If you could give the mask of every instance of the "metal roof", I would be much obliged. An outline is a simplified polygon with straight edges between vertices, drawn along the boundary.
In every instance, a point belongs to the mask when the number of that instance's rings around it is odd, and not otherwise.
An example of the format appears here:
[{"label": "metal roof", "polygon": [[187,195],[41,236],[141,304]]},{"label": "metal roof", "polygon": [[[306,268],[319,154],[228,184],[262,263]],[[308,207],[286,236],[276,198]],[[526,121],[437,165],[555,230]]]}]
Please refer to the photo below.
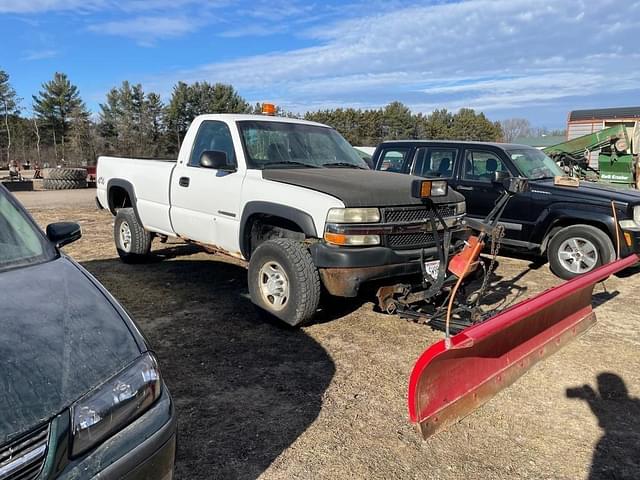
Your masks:
[{"label": "metal roof", "polygon": [[574,110],[569,113],[569,121],[594,120],[634,118],[640,118],[640,107],[621,107],[617,108],[604,108],[596,109]]}]

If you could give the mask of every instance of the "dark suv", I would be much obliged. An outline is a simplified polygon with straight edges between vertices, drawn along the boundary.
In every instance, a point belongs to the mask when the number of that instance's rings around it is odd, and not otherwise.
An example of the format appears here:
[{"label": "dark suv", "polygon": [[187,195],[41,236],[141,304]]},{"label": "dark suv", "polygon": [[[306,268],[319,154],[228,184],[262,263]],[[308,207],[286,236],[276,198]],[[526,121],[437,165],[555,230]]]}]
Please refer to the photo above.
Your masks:
[{"label": "dark suv", "polygon": [[49,224],[46,237],[5,188],[0,187],[0,480],[10,480],[42,478],[168,479],[172,478],[175,454],[176,422],[171,397],[161,377],[156,358],[135,324],[107,291],[84,269],[59,251],[59,247],[80,238],[80,227],[74,223]]},{"label": "dark suv", "polygon": [[[505,228],[504,247],[547,256],[552,271],[561,278],[568,279],[615,259],[618,242],[621,256],[640,251],[640,192],[609,188],[595,183],[581,182],[579,186],[561,185],[555,178],[563,175],[562,170],[540,150],[522,145],[451,141],[389,141],[379,145],[372,157],[376,170],[407,173],[425,177],[446,179],[452,187],[465,196],[468,217],[482,218],[492,209],[501,189],[494,180],[510,176],[523,176],[529,179],[529,191],[517,194],[508,204],[501,221]],[[618,223],[614,222],[613,203]]]}]

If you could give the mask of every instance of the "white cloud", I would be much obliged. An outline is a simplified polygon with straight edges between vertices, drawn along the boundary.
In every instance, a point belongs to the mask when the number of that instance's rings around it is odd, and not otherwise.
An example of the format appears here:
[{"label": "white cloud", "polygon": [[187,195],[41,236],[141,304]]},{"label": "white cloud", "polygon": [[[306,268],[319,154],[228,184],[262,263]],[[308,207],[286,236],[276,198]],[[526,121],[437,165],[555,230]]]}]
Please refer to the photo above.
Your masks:
[{"label": "white cloud", "polygon": [[158,39],[174,37],[180,36],[193,31],[200,27],[197,19],[181,17],[142,16],[126,20],[118,21],[112,21],[98,24],[94,24],[88,27],[90,31],[102,34],[120,36],[131,38],[146,46],[152,45]]},{"label": "white cloud", "polygon": [[47,59],[56,57],[60,53],[56,50],[50,49],[44,49],[40,50],[28,50],[24,52],[25,54],[23,59],[27,61],[34,61]]},{"label": "white cloud", "polygon": [[540,0],[477,0],[429,5],[415,5],[391,11],[363,8],[359,17],[306,31],[317,42],[317,46],[209,64],[170,75],[166,81],[183,80],[187,81],[204,80],[230,82],[251,100],[278,98],[285,100],[284,107],[304,110],[320,103],[350,105],[381,105],[396,98],[415,108],[472,106],[490,111],[519,108],[550,102],[568,101],[574,98],[640,89],[639,76],[625,52],[635,52],[635,39],[631,33],[612,32],[602,25],[634,25],[640,20],[640,12],[618,8],[616,0],[603,0],[599,2]]}]

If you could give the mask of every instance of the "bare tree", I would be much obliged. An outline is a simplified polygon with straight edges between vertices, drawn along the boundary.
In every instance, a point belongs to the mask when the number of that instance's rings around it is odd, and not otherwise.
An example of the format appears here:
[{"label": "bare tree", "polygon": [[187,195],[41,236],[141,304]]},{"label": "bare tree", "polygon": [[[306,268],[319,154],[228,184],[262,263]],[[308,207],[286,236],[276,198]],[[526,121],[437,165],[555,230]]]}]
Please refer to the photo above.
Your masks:
[{"label": "bare tree", "polygon": [[531,124],[528,119],[522,118],[509,118],[511,119],[506,119],[500,122],[503,131],[504,141],[508,143],[513,142],[517,138],[523,136],[530,136],[532,132]]}]

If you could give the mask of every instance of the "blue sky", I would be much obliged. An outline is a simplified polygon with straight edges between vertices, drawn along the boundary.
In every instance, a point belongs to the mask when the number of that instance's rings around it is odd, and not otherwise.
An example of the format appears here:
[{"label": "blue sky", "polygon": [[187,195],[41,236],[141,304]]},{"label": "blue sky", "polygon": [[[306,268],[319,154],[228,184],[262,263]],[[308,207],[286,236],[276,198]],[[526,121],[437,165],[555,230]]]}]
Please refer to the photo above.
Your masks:
[{"label": "blue sky", "polygon": [[398,99],[415,110],[427,113],[435,109],[469,107],[484,111],[491,119],[526,117],[538,126],[563,127],[569,110],[580,108],[640,105],[640,52],[637,46],[637,26],[640,22],[640,0],[563,1],[559,0],[489,0],[412,2],[369,0],[322,1],[270,0],[249,2],[218,0],[0,0],[0,30],[2,34],[0,69],[6,70],[28,109],[31,96],[56,71],[66,72],[79,88],[88,106],[95,112],[108,90],[126,79],[162,94],[167,99],[176,80],[232,83],[248,101],[272,101],[295,112],[338,107],[374,108]]}]

